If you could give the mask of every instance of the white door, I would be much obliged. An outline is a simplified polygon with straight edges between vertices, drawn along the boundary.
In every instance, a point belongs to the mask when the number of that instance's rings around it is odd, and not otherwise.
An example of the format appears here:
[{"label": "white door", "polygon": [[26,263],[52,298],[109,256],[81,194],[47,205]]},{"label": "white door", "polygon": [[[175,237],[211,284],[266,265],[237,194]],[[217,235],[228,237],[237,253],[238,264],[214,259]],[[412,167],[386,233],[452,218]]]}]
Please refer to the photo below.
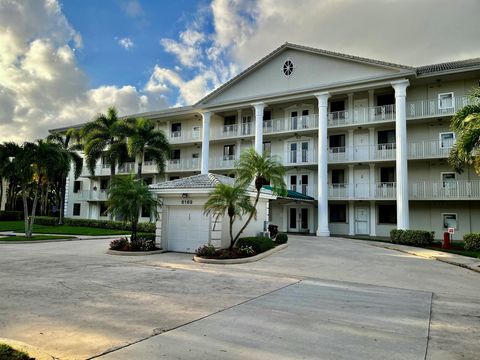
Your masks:
[{"label": "white door", "polygon": [[368,121],[368,100],[369,99],[366,98],[362,99],[355,99],[354,102],[354,122],[357,123],[364,123]]},{"label": "white door", "polygon": [[184,252],[193,253],[199,247],[208,243],[209,237],[209,217],[204,215],[202,207],[198,206],[168,206],[168,217],[166,235],[167,249],[171,251]]},{"label": "white door", "polygon": [[368,133],[357,133],[359,134],[354,134],[354,147],[353,151],[354,155],[354,160],[364,161],[369,159],[369,137]]},{"label": "white door", "polygon": [[354,174],[354,194],[355,198],[365,198],[365,199],[369,197],[369,169],[355,169]]},{"label": "white door", "polygon": [[290,207],[289,209],[288,228],[290,232],[307,232],[309,228],[309,209],[304,207]]},{"label": "white door", "polygon": [[367,207],[356,207],[355,210],[355,233],[358,234],[369,234],[369,208]]}]

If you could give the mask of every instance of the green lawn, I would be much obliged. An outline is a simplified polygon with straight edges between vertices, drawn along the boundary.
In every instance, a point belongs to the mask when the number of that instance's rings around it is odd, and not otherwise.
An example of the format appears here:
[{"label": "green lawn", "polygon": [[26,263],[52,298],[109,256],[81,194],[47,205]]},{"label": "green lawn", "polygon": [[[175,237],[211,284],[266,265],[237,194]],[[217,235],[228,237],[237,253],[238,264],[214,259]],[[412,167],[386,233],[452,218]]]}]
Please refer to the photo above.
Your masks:
[{"label": "green lawn", "polygon": [[[116,235],[129,234],[129,231],[117,230],[103,229],[86,227],[82,227],[62,225],[54,226],[34,225],[33,233],[48,234],[55,234],[78,235],[96,236],[107,235]],[[0,221],[0,231],[24,232],[24,221]]]},{"label": "green lawn", "polygon": [[17,350],[6,344],[2,343],[0,343],[0,360],[35,360],[32,358],[26,353],[22,351]]},{"label": "green lawn", "polygon": [[0,242],[3,241],[35,241],[48,240],[69,239],[76,238],[73,236],[53,235],[35,235],[29,238],[28,238],[24,236],[12,236],[0,237]]}]

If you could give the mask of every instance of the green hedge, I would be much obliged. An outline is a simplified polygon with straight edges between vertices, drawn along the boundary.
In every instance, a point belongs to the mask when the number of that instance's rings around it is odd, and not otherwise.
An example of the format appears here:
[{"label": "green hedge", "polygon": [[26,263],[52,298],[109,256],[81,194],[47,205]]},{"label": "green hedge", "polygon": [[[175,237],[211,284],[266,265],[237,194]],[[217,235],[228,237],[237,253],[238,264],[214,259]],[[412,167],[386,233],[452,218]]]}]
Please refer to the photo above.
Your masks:
[{"label": "green hedge", "polygon": [[471,250],[480,251],[480,233],[467,233],[469,234],[465,234],[463,238],[464,242],[464,250],[470,251]]},{"label": "green hedge", "polygon": [[10,221],[23,220],[23,212],[21,211],[0,211],[0,221]]},{"label": "green hedge", "polygon": [[34,223],[38,225],[53,226],[57,225],[58,223],[58,218],[54,217],[42,216],[36,216],[35,219]]},{"label": "green hedge", "polygon": [[432,232],[421,230],[401,230],[395,229],[390,231],[390,236],[392,243],[417,246],[426,246],[431,245],[434,239],[434,232]]},{"label": "green hedge", "polygon": [[288,242],[288,235],[284,233],[279,233],[275,238],[275,243],[279,245],[282,244],[284,244]]},{"label": "green hedge", "polygon": [[261,253],[266,251],[275,247],[275,244],[270,238],[266,237],[243,237],[245,238],[240,238],[237,242],[236,247],[238,248],[242,247],[251,246],[255,252],[256,254]]}]

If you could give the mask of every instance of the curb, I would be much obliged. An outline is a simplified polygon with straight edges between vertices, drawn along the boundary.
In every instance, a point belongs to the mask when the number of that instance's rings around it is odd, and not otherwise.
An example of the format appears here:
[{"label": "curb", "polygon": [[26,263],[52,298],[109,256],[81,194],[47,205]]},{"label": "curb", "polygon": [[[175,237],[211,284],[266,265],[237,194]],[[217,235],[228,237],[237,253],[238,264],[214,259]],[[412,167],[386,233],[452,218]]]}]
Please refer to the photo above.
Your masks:
[{"label": "curb", "polygon": [[147,251],[121,251],[108,249],[106,253],[110,255],[125,256],[145,256],[150,255],[159,254],[167,252],[167,250],[159,249],[161,250]]},{"label": "curb", "polygon": [[80,239],[75,238],[67,239],[69,238],[64,239],[60,239],[40,240],[25,241],[19,240],[3,241],[2,242],[0,237],[0,244],[31,244],[42,243],[61,242],[73,241],[82,240]]},{"label": "curb", "polygon": [[195,255],[193,258],[194,261],[198,263],[213,264],[239,264],[255,262],[271,255],[284,249],[288,247],[288,242],[277,246],[274,248],[260,254],[249,257],[244,258],[232,259],[211,259],[199,257]]}]

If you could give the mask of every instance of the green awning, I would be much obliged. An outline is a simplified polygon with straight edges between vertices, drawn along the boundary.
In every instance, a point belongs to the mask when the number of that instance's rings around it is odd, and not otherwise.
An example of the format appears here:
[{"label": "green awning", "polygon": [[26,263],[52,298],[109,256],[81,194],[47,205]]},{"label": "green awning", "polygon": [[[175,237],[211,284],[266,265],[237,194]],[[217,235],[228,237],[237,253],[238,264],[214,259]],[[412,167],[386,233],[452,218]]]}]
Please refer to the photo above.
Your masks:
[{"label": "green awning", "polygon": [[[291,190],[287,190],[287,192],[286,196],[278,196],[278,198],[290,199],[295,200],[309,201],[313,201],[315,200],[314,198],[304,194]],[[262,187],[268,190],[272,191],[272,187],[268,185],[266,185]]]}]

